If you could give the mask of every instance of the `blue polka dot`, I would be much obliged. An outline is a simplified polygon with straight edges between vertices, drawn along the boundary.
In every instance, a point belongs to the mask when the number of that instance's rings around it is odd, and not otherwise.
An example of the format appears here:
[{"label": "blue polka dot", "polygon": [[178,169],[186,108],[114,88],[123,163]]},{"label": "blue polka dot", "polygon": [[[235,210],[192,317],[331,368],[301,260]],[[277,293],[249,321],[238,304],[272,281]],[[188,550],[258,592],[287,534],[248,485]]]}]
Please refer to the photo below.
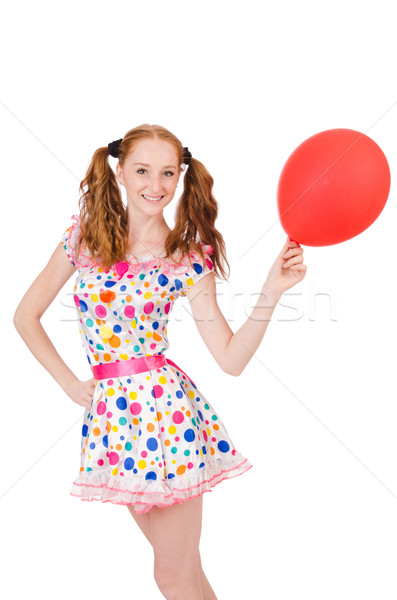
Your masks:
[{"label": "blue polka dot", "polygon": [[79,306],[82,313],[87,312],[88,308],[87,303],[82,300],[79,301]]},{"label": "blue polka dot", "polygon": [[82,435],[83,437],[87,437],[88,429],[88,427],[85,423],[82,428]]},{"label": "blue polka dot", "polygon": [[135,462],[133,458],[131,457],[129,457],[125,459],[124,464],[124,469],[127,470],[132,470],[134,467],[134,462]]},{"label": "blue polka dot", "polygon": [[190,428],[191,429],[187,429],[184,433],[184,437],[185,441],[190,442],[191,442],[195,439],[195,435],[194,430]]},{"label": "blue polka dot", "polygon": [[105,435],[102,440],[103,444],[107,449],[108,447],[108,435]]},{"label": "blue polka dot", "polygon": [[127,403],[126,399],[122,396],[116,399],[116,405],[119,410],[125,410],[127,407]]},{"label": "blue polka dot", "polygon": [[163,286],[167,285],[168,281],[169,281],[167,277],[162,272],[158,277],[158,283],[162,286]]},{"label": "blue polka dot", "polygon": [[218,444],[218,448],[220,451],[225,453],[229,451],[230,447],[227,441],[224,440],[220,440]]},{"label": "blue polka dot", "polygon": [[113,287],[116,283],[116,281],[108,280],[110,281],[106,281],[104,285],[105,285],[105,287],[109,288]]},{"label": "blue polka dot", "polygon": [[152,437],[147,440],[147,448],[152,451],[155,451],[158,447],[158,443],[156,439],[157,438]]},{"label": "blue polka dot", "polygon": [[145,479],[146,480],[156,480],[157,478],[156,472],[150,471],[146,474]]}]

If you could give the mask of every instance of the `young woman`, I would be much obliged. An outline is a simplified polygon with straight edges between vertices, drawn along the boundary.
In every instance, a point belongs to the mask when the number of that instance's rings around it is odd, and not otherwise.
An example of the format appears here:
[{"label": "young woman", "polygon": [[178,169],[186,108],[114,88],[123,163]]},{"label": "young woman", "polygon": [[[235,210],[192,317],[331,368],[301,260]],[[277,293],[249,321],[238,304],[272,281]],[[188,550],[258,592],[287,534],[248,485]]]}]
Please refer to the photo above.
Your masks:
[{"label": "young woman", "polygon": [[[94,154],[85,178],[80,185],[81,192],[79,212],[64,232],[47,265],[26,292],[15,312],[14,324],[34,355],[55,379],[72,401],[84,407],[80,472],[72,485],[71,494],[85,500],[97,500],[125,505],[153,547],[155,580],[164,597],[188,600],[217,599],[202,569],[199,548],[201,530],[203,494],[222,481],[248,471],[253,465],[235,447],[220,417],[187,374],[163,353],[168,349],[167,325],[170,312],[178,296],[187,296],[199,333],[221,370],[236,376],[241,374],[262,340],[273,310],[284,291],[302,280],[306,272],[301,247],[288,239],[270,270],[252,314],[237,332],[233,333],[217,304],[215,274],[225,276],[222,258],[226,261],[224,240],[215,226],[218,208],[212,193],[213,179],[206,169],[173,134],[161,126],[144,124],[129,131],[123,138],[98,149]],[[84,381],[79,380],[60,357],[40,323],[41,316],[76,269],[74,296],[81,338],[94,377]],[[173,200],[181,173],[185,170],[182,194],[176,207],[174,229],[169,228],[162,211]],[[119,159],[114,173],[109,163],[109,154]],[[119,186],[125,187],[127,203],[123,204]]]}]

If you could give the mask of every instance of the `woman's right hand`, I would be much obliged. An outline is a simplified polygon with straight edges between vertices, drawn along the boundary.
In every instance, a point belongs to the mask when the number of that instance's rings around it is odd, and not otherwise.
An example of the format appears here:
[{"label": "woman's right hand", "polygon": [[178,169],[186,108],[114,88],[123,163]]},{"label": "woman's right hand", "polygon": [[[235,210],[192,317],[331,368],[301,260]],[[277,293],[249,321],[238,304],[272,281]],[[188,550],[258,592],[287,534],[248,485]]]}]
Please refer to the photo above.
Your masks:
[{"label": "woman's right hand", "polygon": [[88,380],[84,381],[77,379],[71,383],[65,392],[74,402],[85,408],[90,408],[96,385],[99,381],[93,377]]}]

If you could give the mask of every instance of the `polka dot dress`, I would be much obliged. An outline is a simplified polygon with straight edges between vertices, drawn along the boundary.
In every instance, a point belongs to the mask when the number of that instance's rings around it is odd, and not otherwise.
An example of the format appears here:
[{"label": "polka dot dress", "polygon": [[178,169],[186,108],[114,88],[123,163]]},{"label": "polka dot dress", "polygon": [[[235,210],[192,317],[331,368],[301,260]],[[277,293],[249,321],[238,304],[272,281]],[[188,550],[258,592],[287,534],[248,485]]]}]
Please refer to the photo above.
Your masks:
[{"label": "polka dot dress", "polygon": [[[82,427],[80,472],[72,484],[71,495],[90,501],[95,500],[133,506],[135,513],[146,513],[156,506],[163,508],[203,494],[222,481],[242,474],[253,466],[235,447],[220,417],[192,380],[174,366],[167,365],[146,372],[98,380],[90,408],[85,410]],[[77,272],[73,298],[77,311],[80,336],[90,366],[163,353],[168,349],[167,327],[169,316],[176,300],[214,268],[210,257],[214,248],[202,243],[206,265],[197,253],[191,252],[192,268],[186,255],[178,264],[167,258],[139,257],[139,263],[131,256],[131,262],[118,262],[106,271],[92,259],[83,247],[77,260],[75,252],[80,233],[80,215],[72,215],[73,222],[62,234],[61,243]]]}]

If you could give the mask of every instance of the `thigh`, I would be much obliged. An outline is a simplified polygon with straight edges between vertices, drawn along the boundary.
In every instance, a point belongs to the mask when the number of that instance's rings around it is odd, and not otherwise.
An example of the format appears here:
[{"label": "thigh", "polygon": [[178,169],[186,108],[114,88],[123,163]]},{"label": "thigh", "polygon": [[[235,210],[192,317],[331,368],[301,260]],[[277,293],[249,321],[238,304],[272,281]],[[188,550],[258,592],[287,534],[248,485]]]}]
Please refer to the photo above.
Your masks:
[{"label": "thigh", "polygon": [[166,508],[153,507],[149,513],[150,519],[151,536],[154,553],[156,571],[172,573],[174,571],[179,571],[183,568],[188,568],[199,564],[199,547],[202,525],[202,512],[203,494]]},{"label": "thigh", "polygon": [[136,513],[131,505],[127,505],[127,509],[128,508],[135,521],[151,545],[152,545],[150,525],[150,511],[146,513]]}]

